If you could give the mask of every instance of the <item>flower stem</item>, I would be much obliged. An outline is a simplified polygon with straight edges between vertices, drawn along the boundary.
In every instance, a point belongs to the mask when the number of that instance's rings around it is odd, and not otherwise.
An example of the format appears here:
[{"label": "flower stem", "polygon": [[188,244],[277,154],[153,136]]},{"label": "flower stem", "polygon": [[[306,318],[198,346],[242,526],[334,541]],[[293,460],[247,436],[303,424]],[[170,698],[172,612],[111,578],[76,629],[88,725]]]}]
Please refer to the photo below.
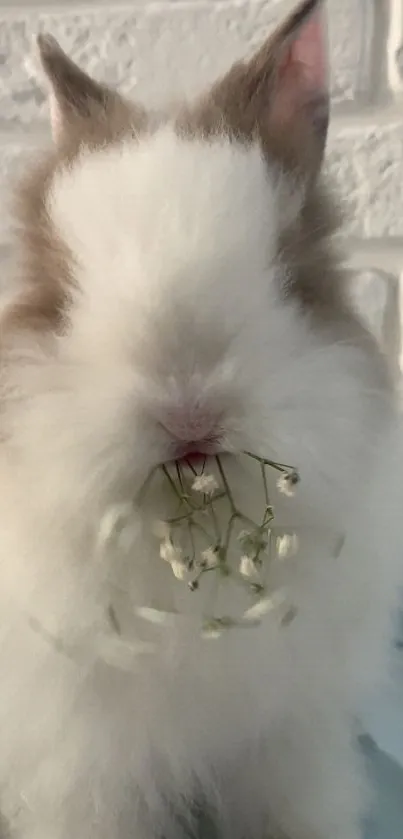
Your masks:
[{"label": "flower stem", "polygon": [[263,458],[248,451],[245,451],[244,454],[259,462],[259,463],[270,467],[282,473],[291,471],[296,473],[295,467],[294,467],[265,458]]},{"label": "flower stem", "polygon": [[215,509],[214,510],[213,502],[214,498],[207,503],[207,506],[210,513],[213,524],[213,526],[215,534],[216,541],[220,541],[220,530]]},{"label": "flower stem", "polygon": [[165,464],[162,466],[162,470],[170,485],[174,493],[177,498],[181,503],[186,500],[182,497],[182,496],[180,492],[179,492],[173,479],[169,472],[169,471],[166,465]]},{"label": "flower stem", "polygon": [[265,465],[262,461],[260,464],[261,471],[265,497],[266,509],[270,506],[270,502],[268,488],[266,470]]},{"label": "flower stem", "polygon": [[230,488],[228,482],[225,472],[222,466],[221,460],[219,456],[216,456],[216,460],[219,472],[224,485],[225,490],[230,504],[232,514],[236,514],[236,507],[232,493]]}]

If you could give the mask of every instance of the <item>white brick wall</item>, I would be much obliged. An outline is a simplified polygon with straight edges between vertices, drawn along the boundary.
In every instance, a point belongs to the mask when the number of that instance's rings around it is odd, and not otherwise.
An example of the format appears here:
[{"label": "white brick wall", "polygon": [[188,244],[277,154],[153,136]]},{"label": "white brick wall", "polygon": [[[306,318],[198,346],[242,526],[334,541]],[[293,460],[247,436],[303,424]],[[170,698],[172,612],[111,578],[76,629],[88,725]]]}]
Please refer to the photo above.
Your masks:
[{"label": "white brick wall", "polygon": [[[293,0],[137,0],[124,2],[101,0],[0,0],[0,190],[5,194],[10,174],[29,156],[47,130],[43,95],[24,71],[24,59],[30,48],[30,37],[40,29],[51,30],[71,56],[100,78],[120,84],[125,91],[157,102],[167,96],[194,92],[238,57],[249,53],[293,4]],[[346,265],[352,272],[352,290],[365,316],[369,319],[395,364],[400,359],[403,262],[403,0],[328,0],[331,58],[333,115],[329,138],[327,168],[344,205],[345,219],[343,231]],[[0,224],[0,247],[7,249],[7,226],[5,209]]]}]

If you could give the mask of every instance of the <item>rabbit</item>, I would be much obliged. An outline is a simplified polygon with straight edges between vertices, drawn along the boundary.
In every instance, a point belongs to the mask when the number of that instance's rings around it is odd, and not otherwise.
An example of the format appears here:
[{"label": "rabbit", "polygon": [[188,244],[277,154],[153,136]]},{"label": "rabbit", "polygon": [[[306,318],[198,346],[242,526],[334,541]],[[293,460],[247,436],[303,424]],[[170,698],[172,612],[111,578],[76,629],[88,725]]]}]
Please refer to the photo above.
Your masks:
[{"label": "rabbit", "polygon": [[[361,709],[387,676],[388,648],[402,571],[400,421],[394,381],[382,352],[351,305],[338,238],[339,209],[322,173],[329,114],[325,6],[318,0],[303,0],[250,58],[238,63],[201,95],[157,112],[130,101],[78,68],[49,34],[38,35],[38,54],[48,87],[52,144],[26,171],[15,193],[15,282],[1,302],[0,583],[0,807],[13,838],[26,839],[181,839],[215,829],[222,839],[358,839],[371,796],[357,742]],[[294,621],[282,626],[269,612],[258,624],[205,639],[198,630],[207,594],[179,583],[161,557],[151,522],[164,519],[170,503],[158,467],[171,461],[202,456],[208,466],[224,458],[231,486],[252,516],[262,498],[258,470],[240,457],[245,451],[298,468],[301,482],[292,498],[281,493],[274,477],[267,478],[278,524],[300,535],[297,555],[272,566],[272,584],[286,591],[295,607]],[[245,593],[234,594],[230,585],[222,592],[222,609],[243,610]],[[125,518],[121,538],[110,539],[116,513]],[[156,472],[156,485],[139,501],[144,482]],[[155,614],[176,616],[156,624],[144,617]]]}]

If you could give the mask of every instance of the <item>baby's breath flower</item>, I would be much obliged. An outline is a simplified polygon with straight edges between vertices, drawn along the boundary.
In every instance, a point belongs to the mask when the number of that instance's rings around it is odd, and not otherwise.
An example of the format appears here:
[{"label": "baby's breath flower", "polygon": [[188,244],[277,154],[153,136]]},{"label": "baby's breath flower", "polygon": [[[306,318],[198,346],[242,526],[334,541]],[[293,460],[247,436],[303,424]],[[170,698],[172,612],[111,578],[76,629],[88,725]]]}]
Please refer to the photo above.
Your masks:
[{"label": "baby's breath flower", "polygon": [[192,489],[197,492],[203,493],[207,495],[212,495],[219,487],[217,481],[213,475],[209,474],[202,474],[195,477],[192,485]]},{"label": "baby's breath flower", "polygon": [[[203,587],[205,571],[211,570],[221,578],[232,577],[234,583],[246,587],[255,604],[240,616],[208,616],[201,629],[203,638],[218,638],[225,631],[234,627],[254,627],[266,615],[275,611],[278,625],[287,625],[296,613],[282,591],[274,590],[260,578],[260,571],[266,559],[270,563],[271,549],[267,558],[266,553],[273,543],[274,555],[283,558],[294,555],[299,547],[296,534],[288,534],[275,538],[272,528],[274,512],[270,501],[266,470],[273,467],[280,476],[277,483],[278,490],[287,496],[293,496],[299,479],[298,472],[291,467],[245,452],[243,453],[259,462],[262,475],[262,492],[261,507],[256,520],[239,508],[237,495],[233,491],[225,471],[225,464],[217,457],[217,474],[207,473],[196,475],[191,465],[178,461],[171,471],[169,466],[161,466],[176,507],[172,509],[173,518],[153,523],[153,532],[158,539],[161,558],[170,564],[173,575],[179,580],[184,581],[191,592]],[[171,616],[146,607],[141,612],[142,617],[154,623],[171,623]],[[110,520],[104,523],[105,539],[110,534],[116,539],[121,530],[121,522]],[[234,549],[234,539],[238,540],[240,556],[238,574],[233,575]],[[247,528],[236,535],[241,522]],[[206,540],[207,548],[202,549],[200,539]]]},{"label": "baby's breath flower", "polygon": [[165,561],[171,564],[175,562],[182,562],[184,557],[180,548],[176,546],[168,539],[161,543],[160,548],[160,557]]},{"label": "baby's breath flower", "polygon": [[216,567],[219,562],[219,553],[216,547],[211,546],[205,550],[201,554],[201,563],[200,563],[203,568],[207,568],[211,569]]},{"label": "baby's breath flower", "polygon": [[278,557],[281,559],[291,558],[297,554],[299,545],[299,541],[297,535],[294,533],[290,534],[285,534],[281,536],[276,538],[276,549]]},{"label": "baby's breath flower", "polygon": [[297,471],[288,471],[290,472],[285,472],[278,478],[277,483],[277,487],[281,493],[288,497],[293,497],[295,493],[295,488],[299,481],[299,477]]},{"label": "baby's breath flower", "polygon": [[257,572],[255,563],[252,557],[248,555],[244,555],[241,557],[239,569],[241,575],[247,578],[251,578],[256,576]]},{"label": "baby's breath flower", "polygon": [[179,560],[172,560],[171,563],[171,568],[174,575],[178,580],[186,580],[188,575],[188,569],[186,565],[183,561]]},{"label": "baby's breath flower", "polygon": [[269,596],[261,599],[254,605],[244,612],[243,619],[245,621],[258,621],[266,615],[284,605],[286,598],[284,592],[280,590],[274,592]]}]

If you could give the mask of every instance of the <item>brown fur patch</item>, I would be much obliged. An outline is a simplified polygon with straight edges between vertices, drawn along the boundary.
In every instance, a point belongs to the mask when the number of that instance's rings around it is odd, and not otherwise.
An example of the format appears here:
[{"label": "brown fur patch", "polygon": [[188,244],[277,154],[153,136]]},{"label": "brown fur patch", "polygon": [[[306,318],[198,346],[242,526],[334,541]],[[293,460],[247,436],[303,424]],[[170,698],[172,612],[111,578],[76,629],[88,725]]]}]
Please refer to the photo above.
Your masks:
[{"label": "brown fur patch", "polygon": [[[297,36],[299,28],[321,2],[317,0],[305,0],[269,37],[251,60],[236,63],[225,76],[194,104],[184,107],[176,118],[177,131],[188,136],[194,134],[210,139],[220,134],[243,143],[259,142],[269,159],[276,158],[286,169],[305,176],[317,172],[321,164],[327,127],[328,109],[327,91],[312,91],[306,99],[297,97],[293,108],[289,110],[278,107],[278,92],[282,85],[282,69],[290,41]],[[293,74],[297,87],[298,75],[305,75],[297,62],[287,73],[286,89],[293,89]]]},{"label": "brown fur patch", "polygon": [[116,92],[91,78],[73,63],[51,36],[39,35],[38,40],[39,55],[45,73],[50,81],[52,90],[51,97],[57,116],[57,128],[53,125],[57,141],[54,146],[22,181],[15,194],[15,214],[19,241],[21,292],[2,313],[1,336],[4,341],[8,333],[20,329],[60,332],[64,328],[66,307],[73,285],[73,257],[53,226],[47,210],[47,198],[54,176],[61,168],[71,166],[84,147],[95,150],[119,142],[126,136],[135,136],[147,129],[147,116],[144,108],[128,102]]},{"label": "brown fur patch", "polygon": [[98,102],[87,104],[88,111],[85,116],[75,114],[58,146],[54,147],[23,179],[15,194],[14,213],[17,222],[16,231],[20,258],[18,271],[21,282],[21,292],[3,312],[1,326],[1,336],[4,341],[9,332],[21,329],[60,332],[64,329],[66,307],[73,285],[73,256],[54,228],[47,212],[47,198],[54,176],[61,168],[70,166],[83,148],[97,149],[120,142],[127,136],[136,136],[146,128],[145,113],[109,91],[100,109]]},{"label": "brown fur patch", "polygon": [[[318,178],[322,161],[327,127],[328,103],[325,94],[318,92],[316,101],[303,102],[292,114],[292,123],[282,119],[276,108],[276,95],[284,47],[306,17],[319,5],[318,0],[311,0],[302,4],[269,38],[250,62],[239,62],[196,103],[184,106],[177,115],[175,125],[179,134],[188,137],[201,137],[208,141],[220,136],[227,137],[229,141],[250,145],[256,142],[260,145],[269,166],[275,166],[286,172],[290,178],[304,183],[305,201],[297,222],[284,231],[279,246],[279,253],[289,268],[287,283],[281,290],[284,296],[290,295],[300,303],[302,310],[313,316],[316,325],[351,324],[352,318],[346,299],[344,274],[337,269],[340,261],[330,241],[340,224],[341,218],[338,210]],[[309,119],[306,110],[307,105],[310,109]]]}]

